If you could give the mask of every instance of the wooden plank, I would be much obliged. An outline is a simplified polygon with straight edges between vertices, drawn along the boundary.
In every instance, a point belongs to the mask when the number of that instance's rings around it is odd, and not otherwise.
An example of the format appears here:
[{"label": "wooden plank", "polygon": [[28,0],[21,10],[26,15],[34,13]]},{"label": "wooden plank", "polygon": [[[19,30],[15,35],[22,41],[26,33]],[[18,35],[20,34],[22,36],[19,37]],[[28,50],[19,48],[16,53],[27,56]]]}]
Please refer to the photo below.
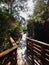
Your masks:
[{"label": "wooden plank", "polygon": [[[34,39],[31,39],[27,37],[28,38],[26,38],[28,43],[26,44],[28,45],[27,48],[28,46],[30,50],[34,53],[33,56],[36,56],[37,60],[38,63],[38,57],[41,61],[41,64],[45,65],[49,65],[49,44],[42,42],[39,41]],[[38,65],[36,62],[34,63]],[[44,63],[44,61],[45,61],[45,62]]]},{"label": "wooden plank", "polygon": [[18,46],[17,45],[9,49],[4,51],[5,52],[0,53],[0,58],[6,55],[16,49]]},{"label": "wooden plank", "polygon": [[10,37],[10,43],[13,47],[14,45],[15,47],[16,43],[12,37]]},{"label": "wooden plank", "polygon": [[49,47],[49,44],[47,43],[42,42],[34,39],[30,39],[28,36],[26,39],[31,41],[40,45],[40,44],[45,46]]}]

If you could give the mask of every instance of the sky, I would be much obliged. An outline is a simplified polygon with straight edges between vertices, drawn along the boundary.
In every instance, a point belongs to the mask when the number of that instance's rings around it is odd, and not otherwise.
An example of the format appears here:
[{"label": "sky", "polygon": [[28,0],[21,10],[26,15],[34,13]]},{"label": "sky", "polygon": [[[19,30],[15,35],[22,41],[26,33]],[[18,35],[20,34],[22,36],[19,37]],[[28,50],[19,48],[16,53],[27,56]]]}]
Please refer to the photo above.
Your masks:
[{"label": "sky", "polygon": [[32,0],[26,0],[28,1],[24,4],[28,4],[26,6],[28,7],[28,11],[22,12],[21,10],[20,15],[21,16],[27,20],[29,17],[28,16],[33,14],[34,4]]},{"label": "sky", "polygon": [[[26,4],[26,7],[29,9],[26,11],[22,11],[18,12],[21,14],[19,15],[26,19],[28,19],[28,16],[33,14],[34,4],[32,1],[33,0],[28,0],[23,4]],[[4,6],[4,4],[1,4],[1,6]],[[5,6],[7,8],[8,8],[6,4]],[[16,0],[16,1],[17,1],[18,0]]]},{"label": "sky", "polygon": [[44,1],[47,5],[47,1],[49,0],[44,0]]},{"label": "sky", "polygon": [[[23,17],[23,19],[24,17],[26,21],[29,17],[27,17],[33,15],[34,10],[34,6],[35,2],[34,4],[33,0],[28,0],[23,4],[26,4],[26,7],[29,9],[26,11],[22,11],[18,12],[21,13],[19,15]],[[45,2],[46,4],[48,0],[44,0]],[[2,4],[1,4],[2,6],[4,5]],[[7,6],[6,5],[6,7],[7,7]]]},{"label": "sky", "polygon": [[[27,0],[26,5],[27,3],[28,11],[24,12],[21,11],[20,14],[20,16],[24,17],[26,21],[29,17],[27,16],[32,15],[33,15],[34,11],[34,4],[35,4],[37,3],[32,1],[34,0]],[[49,0],[44,0],[44,1],[47,5],[47,1]]]}]

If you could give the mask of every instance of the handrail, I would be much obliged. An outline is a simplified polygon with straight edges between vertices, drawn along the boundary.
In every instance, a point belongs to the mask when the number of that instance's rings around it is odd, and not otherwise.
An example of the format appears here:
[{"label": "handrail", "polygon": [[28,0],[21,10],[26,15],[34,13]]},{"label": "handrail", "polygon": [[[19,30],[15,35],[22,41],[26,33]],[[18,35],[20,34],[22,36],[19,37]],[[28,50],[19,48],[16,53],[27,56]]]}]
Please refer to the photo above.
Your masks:
[{"label": "handrail", "polygon": [[[12,37],[10,37],[10,43],[11,43],[13,47],[4,51],[0,53],[0,58],[6,55],[14,50],[19,46],[17,45],[16,44]],[[14,43],[13,44],[13,42],[14,42]],[[16,45],[13,45],[14,44]]]},{"label": "handrail", "polygon": [[17,48],[17,45],[9,49],[4,51],[1,53],[0,54],[0,58],[6,55],[11,52]]},{"label": "handrail", "polygon": [[[45,43],[34,39],[30,39],[29,37],[26,38],[27,39],[27,49],[30,50],[33,54],[32,55],[34,59],[33,61],[35,64],[37,64],[37,65],[49,65],[49,44],[48,43]],[[35,62],[35,60],[37,61]],[[38,62],[39,61],[39,62]],[[37,63],[36,62],[37,62]],[[37,64],[38,63],[38,64]]]},{"label": "handrail", "polygon": [[[18,46],[12,37],[10,37],[9,42],[11,46],[12,47],[0,53],[0,65],[3,65],[1,64],[5,65],[9,65],[9,61],[10,61],[10,65],[13,65],[13,63],[15,64],[16,63],[17,65],[17,60],[16,62],[17,58],[16,60],[17,56],[17,48]],[[14,60],[15,61],[13,61],[13,60]]]},{"label": "handrail", "polygon": [[28,37],[25,38],[36,43],[43,44],[41,45],[49,46],[49,44],[44,42],[39,41],[34,39],[32,39]]}]

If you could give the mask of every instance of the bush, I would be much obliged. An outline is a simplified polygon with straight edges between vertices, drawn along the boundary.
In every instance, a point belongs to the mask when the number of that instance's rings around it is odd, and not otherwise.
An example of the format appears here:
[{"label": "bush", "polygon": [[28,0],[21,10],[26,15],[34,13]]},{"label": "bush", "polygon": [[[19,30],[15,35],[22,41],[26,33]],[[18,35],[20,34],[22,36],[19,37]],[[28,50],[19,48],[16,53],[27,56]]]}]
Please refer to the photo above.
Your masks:
[{"label": "bush", "polygon": [[16,42],[21,36],[20,29],[16,27],[11,33],[11,35]]}]

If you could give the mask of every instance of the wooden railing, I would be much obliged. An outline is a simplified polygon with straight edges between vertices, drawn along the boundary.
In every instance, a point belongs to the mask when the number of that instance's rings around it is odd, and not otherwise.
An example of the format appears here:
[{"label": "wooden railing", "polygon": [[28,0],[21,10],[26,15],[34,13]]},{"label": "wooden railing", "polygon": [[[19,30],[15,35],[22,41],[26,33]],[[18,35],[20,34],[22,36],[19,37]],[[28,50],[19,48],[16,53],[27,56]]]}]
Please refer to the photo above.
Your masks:
[{"label": "wooden railing", "polygon": [[49,65],[49,44],[42,42],[32,39],[31,39],[27,37],[27,45],[28,51],[29,49],[31,53],[32,51],[32,61],[33,59],[32,63],[33,61],[33,65]]},{"label": "wooden railing", "polygon": [[12,46],[10,49],[6,50],[1,53],[0,54],[0,65],[16,65],[17,61],[16,63],[17,59],[17,49],[18,45],[16,45],[16,44],[12,37],[10,37],[10,43]]}]

